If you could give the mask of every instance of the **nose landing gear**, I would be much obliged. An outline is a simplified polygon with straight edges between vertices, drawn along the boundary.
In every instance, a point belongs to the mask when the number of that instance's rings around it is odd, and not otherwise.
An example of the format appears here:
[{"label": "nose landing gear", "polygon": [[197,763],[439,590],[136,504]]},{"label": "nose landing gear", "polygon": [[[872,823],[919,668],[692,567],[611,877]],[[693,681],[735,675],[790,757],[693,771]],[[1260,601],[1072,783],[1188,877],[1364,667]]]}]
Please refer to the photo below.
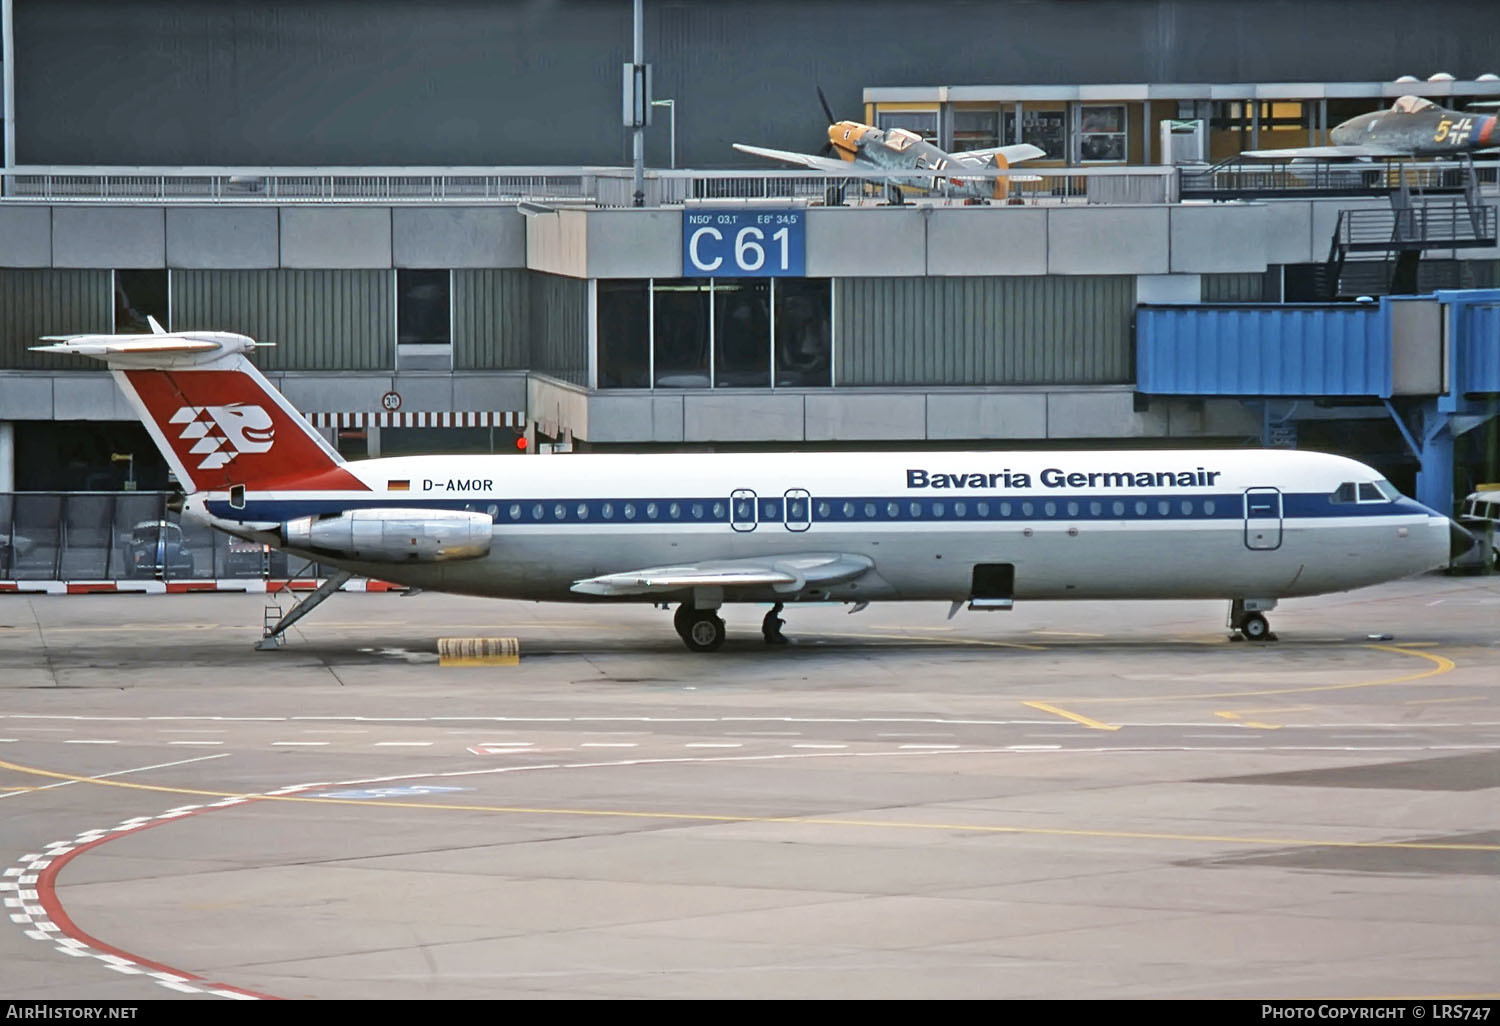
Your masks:
[{"label": "nose landing gear", "polygon": [[1276,635],[1270,630],[1269,623],[1262,610],[1268,611],[1275,608],[1277,600],[1235,599],[1231,603],[1227,626],[1237,633],[1231,636],[1230,640],[1269,641],[1277,640]]}]

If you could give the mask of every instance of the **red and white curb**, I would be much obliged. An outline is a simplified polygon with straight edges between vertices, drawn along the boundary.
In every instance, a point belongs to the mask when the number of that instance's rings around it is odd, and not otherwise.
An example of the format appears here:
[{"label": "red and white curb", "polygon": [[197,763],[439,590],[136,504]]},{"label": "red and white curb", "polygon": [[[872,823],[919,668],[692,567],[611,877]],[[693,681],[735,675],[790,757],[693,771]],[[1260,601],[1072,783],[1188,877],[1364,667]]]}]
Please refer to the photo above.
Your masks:
[{"label": "red and white curb", "polygon": [[[129,818],[110,828],[84,831],[70,840],[48,843],[42,852],[22,855],[15,865],[0,872],[0,903],[28,938],[53,945],[55,950],[70,957],[95,959],[106,968],[124,975],[141,976],[172,990],[190,994],[202,994],[237,1000],[269,999],[274,996],[246,990],[180,970],[119,950],[83,932],[71,921],[54,892],[56,875],[71,859],[103,843],[184,817],[254,801],[261,796],[232,797],[206,804],[180,806],[154,816]],[[266,796],[284,795],[307,789],[308,784],[266,792]]]},{"label": "red and white curb", "polygon": [[[125,593],[164,594],[226,592],[268,594],[289,590],[295,592],[314,591],[325,582],[320,579],[279,579],[191,579],[164,581],[156,580],[47,580],[0,581],[0,594],[102,594]],[[351,579],[339,589],[345,592],[389,592],[406,590],[406,586],[385,581],[369,579]]]}]

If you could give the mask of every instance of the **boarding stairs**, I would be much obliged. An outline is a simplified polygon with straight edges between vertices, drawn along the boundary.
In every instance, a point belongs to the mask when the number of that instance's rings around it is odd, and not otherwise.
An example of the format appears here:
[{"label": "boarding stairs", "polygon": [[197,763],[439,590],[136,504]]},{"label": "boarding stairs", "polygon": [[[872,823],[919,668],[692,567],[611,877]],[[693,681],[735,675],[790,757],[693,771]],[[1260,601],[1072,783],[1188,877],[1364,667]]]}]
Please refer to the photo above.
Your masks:
[{"label": "boarding stairs", "polygon": [[1459,261],[1449,263],[1445,275],[1421,274],[1423,256],[1434,251],[1494,247],[1497,242],[1496,206],[1483,204],[1471,161],[1464,161],[1465,181],[1461,195],[1430,196],[1404,182],[1390,194],[1390,209],[1346,209],[1339,212],[1324,270],[1324,286],[1330,299],[1347,299],[1395,294],[1414,294],[1426,289],[1464,286],[1464,273]]}]

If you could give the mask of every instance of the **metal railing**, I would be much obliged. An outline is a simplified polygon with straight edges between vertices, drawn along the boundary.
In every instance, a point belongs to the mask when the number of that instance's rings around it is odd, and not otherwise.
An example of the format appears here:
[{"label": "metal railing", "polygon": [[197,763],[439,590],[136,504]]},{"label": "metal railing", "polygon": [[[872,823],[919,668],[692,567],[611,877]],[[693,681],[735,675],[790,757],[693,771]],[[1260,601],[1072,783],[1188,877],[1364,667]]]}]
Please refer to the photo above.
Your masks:
[{"label": "metal railing", "polygon": [[[234,539],[195,521],[184,520],[171,508],[174,495],[160,492],[0,492],[0,581],[57,581],[283,579],[301,574],[309,567],[306,561]],[[324,575],[314,567],[314,577]]]},{"label": "metal railing", "polygon": [[1405,188],[1424,191],[1462,191],[1469,180],[1468,171],[1472,166],[1478,185],[1495,187],[1500,161],[1493,160],[1469,162],[1454,160],[1413,161],[1409,158],[1386,158],[1353,162],[1307,159],[1283,161],[1242,161],[1233,159],[1209,166],[1180,166],[1180,195],[1185,199],[1238,199],[1332,195],[1384,195]]},{"label": "metal railing", "polygon": [[[50,203],[268,203],[277,204],[524,203],[570,207],[629,207],[635,203],[631,168],[547,167],[353,168],[238,168],[19,166],[0,175],[0,197],[7,201]],[[797,170],[705,171],[655,169],[645,173],[645,206],[662,207],[705,201],[796,201],[811,204],[871,205],[890,202],[897,189],[905,200],[958,204],[975,191],[992,198],[995,179],[1008,178],[1007,201],[1017,203],[1171,203],[1177,200],[1177,170],[1169,167],[979,168],[946,169],[946,173],[851,170],[841,174],[820,174]]]},{"label": "metal railing", "polygon": [[1456,199],[1448,202],[1428,202],[1396,210],[1341,210],[1336,228],[1336,244],[1350,250],[1389,250],[1407,248],[1451,248],[1492,246],[1496,244],[1496,208],[1492,206],[1470,207],[1466,201]]}]

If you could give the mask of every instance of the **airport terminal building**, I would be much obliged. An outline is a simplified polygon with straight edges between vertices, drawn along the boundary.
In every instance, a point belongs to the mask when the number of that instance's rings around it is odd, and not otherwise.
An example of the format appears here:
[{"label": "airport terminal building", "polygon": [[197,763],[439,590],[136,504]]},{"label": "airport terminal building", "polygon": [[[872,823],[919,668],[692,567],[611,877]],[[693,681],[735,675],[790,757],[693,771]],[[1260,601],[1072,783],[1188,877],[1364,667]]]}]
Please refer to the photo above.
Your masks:
[{"label": "airport terminal building", "polygon": [[[1253,174],[1232,160],[1243,149],[1324,142],[1333,123],[1413,94],[1453,108],[1500,99],[1500,27],[1481,4],[1439,0],[1414,24],[1407,4],[1301,3],[1295,33],[1254,5],[1113,0],[929,4],[920,14],[888,4],[645,2],[645,46],[655,98],[639,205],[621,113],[621,67],[631,62],[631,4],[625,0],[493,5],[310,2],[291,8],[157,0],[3,0],[4,188],[0,198],[0,492],[164,489],[167,471],[106,373],[30,349],[44,335],[167,328],[232,330],[275,344],[255,357],[277,386],[348,454],[746,448],[1301,445],[1364,458],[1410,491],[1420,469],[1428,497],[1497,478],[1494,397],[1500,390],[1500,292],[1500,276],[1494,164],[1479,158],[1423,168],[1388,162],[1333,174],[1287,163]],[[1000,202],[893,194],[879,178],[790,171],[733,150],[735,141],[813,153],[827,136],[818,88],[836,116],[907,131],[952,151],[1026,141],[1046,151]]]}]

